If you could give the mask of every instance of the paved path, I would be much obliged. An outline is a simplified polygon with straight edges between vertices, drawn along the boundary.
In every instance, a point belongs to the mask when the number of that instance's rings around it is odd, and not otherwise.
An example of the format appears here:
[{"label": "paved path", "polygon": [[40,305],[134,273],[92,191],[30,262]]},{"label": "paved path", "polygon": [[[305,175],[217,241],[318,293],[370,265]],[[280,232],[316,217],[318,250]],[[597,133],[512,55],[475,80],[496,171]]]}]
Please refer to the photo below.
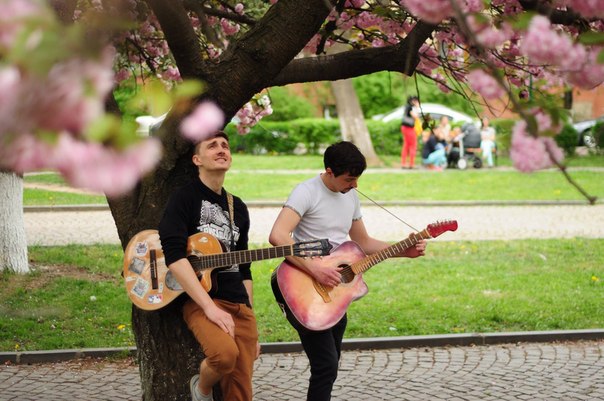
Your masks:
[{"label": "paved path", "polygon": [[[439,401],[538,400],[557,401],[604,400],[604,341],[543,344],[538,343],[465,347],[442,347],[343,352],[339,376],[334,388],[333,401],[387,400],[392,401]],[[7,366],[0,366],[0,401],[52,401],[75,400],[89,401],[140,400],[138,367],[127,362],[87,361],[76,360],[65,363]],[[303,400],[309,373],[306,357],[299,353],[262,355],[256,363],[254,378],[254,401]]]},{"label": "paved path", "polygon": [[[481,206],[392,206],[388,208],[391,212],[417,229],[422,230],[426,225],[441,219],[456,219],[460,226],[457,232],[444,234],[438,240],[497,240],[536,238],[570,238],[575,237],[598,238],[604,237],[604,204],[591,205]],[[71,243],[85,244],[98,243],[118,243],[117,231],[110,212],[102,211],[26,212],[25,217],[26,234],[30,245],[57,245]],[[363,206],[364,220],[369,232],[377,238],[390,241],[401,240],[407,236],[412,230],[381,209],[374,206]],[[256,244],[263,244],[267,242],[269,232],[279,212],[280,207],[250,207],[251,226],[250,241]]]}]

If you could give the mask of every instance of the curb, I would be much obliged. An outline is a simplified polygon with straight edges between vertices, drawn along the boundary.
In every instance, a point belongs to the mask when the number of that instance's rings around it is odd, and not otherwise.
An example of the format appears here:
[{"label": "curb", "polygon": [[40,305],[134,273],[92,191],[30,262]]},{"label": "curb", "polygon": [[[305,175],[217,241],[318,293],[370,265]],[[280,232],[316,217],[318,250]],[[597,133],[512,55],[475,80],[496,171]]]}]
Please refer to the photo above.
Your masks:
[{"label": "curb", "polygon": [[[522,200],[518,201],[512,200],[507,201],[499,200],[490,200],[485,201],[379,201],[379,206],[419,207],[431,207],[454,206],[468,207],[475,206],[584,206],[591,206],[587,200],[547,201],[526,201]],[[81,205],[66,205],[44,206],[23,206],[23,212],[66,212],[93,211],[110,211],[109,206],[102,204],[85,204]],[[249,207],[261,208],[270,207],[283,207],[283,201],[247,201],[246,204]],[[374,206],[373,202],[361,201],[361,206]],[[604,204],[604,199],[596,199],[595,205]]]},{"label": "curb", "polygon": [[[604,329],[594,329],[590,330],[571,330],[520,332],[452,334],[440,335],[411,336],[345,339],[342,346],[343,350],[367,350],[430,347],[463,346],[477,346],[517,343],[542,343],[568,341],[604,340]],[[136,356],[136,347],[124,347],[122,348],[94,348],[77,350],[73,349],[42,351],[12,352],[0,352],[0,363],[23,364],[46,363],[54,363],[83,358],[102,358],[126,356]],[[276,354],[302,352],[302,345],[298,342],[261,343],[262,354]]]}]

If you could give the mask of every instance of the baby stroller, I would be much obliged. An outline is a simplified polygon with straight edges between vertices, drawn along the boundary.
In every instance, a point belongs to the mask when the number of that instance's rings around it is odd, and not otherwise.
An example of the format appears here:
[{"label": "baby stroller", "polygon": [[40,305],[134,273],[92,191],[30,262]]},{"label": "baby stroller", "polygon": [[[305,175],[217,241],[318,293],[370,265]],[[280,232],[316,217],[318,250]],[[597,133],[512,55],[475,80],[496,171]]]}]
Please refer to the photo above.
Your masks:
[{"label": "baby stroller", "polygon": [[475,168],[481,168],[483,164],[479,155],[481,142],[481,134],[477,126],[472,123],[466,123],[461,128],[461,133],[451,145],[447,157],[449,167],[456,167],[462,170],[466,169],[468,165],[472,165]]}]

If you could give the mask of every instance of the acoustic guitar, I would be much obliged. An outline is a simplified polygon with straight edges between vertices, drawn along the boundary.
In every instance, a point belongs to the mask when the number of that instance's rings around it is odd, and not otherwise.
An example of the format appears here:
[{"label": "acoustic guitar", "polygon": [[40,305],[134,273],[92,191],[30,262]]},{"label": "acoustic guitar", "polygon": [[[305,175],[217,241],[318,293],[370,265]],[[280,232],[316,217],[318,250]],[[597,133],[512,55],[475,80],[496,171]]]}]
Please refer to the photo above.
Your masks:
[{"label": "acoustic guitar", "polygon": [[[138,307],[144,310],[157,310],[167,305],[184,292],[181,286],[166,266],[158,231],[154,230],[144,230],[132,237],[127,246],[125,252],[123,270],[127,293],[131,301]],[[188,237],[187,252],[187,257],[206,291],[212,289],[212,271],[217,268],[228,267],[233,265],[268,259],[290,256],[309,257],[322,256],[328,254],[331,248],[328,240],[324,239],[302,242],[290,245],[259,249],[236,251],[223,253],[223,247],[219,240],[210,234],[204,233],[198,233]]]},{"label": "acoustic guitar", "polygon": [[303,328],[315,331],[325,330],[334,326],[343,316],[351,303],[367,294],[368,288],[361,275],[378,263],[396,255],[417,244],[420,240],[434,238],[447,231],[455,231],[458,226],[456,221],[447,220],[428,225],[426,229],[418,233],[413,233],[409,237],[378,252],[368,256],[363,251],[354,241],[347,241],[338,246],[328,255],[312,262],[316,267],[327,266],[338,266],[342,268],[341,275],[341,283],[334,287],[328,287],[321,284],[303,270],[287,261],[282,262],[274,272],[271,278],[271,285],[276,299],[291,324],[298,329]]}]

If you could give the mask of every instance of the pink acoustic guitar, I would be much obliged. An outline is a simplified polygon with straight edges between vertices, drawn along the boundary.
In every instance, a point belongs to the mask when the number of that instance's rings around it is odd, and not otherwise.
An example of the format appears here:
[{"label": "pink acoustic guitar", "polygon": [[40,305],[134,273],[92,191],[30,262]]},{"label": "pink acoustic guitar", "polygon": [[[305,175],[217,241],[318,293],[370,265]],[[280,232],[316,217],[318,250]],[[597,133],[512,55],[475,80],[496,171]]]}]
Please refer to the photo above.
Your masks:
[{"label": "pink acoustic guitar", "polygon": [[355,242],[351,241],[344,242],[328,255],[314,261],[319,266],[331,266],[336,265],[343,268],[341,272],[341,284],[335,287],[325,287],[304,271],[285,260],[274,272],[271,281],[273,291],[277,301],[294,327],[318,331],[328,329],[337,323],[344,315],[349,305],[354,301],[366,295],[368,288],[362,278],[362,274],[373,266],[382,261],[399,254],[405,250],[417,244],[420,240],[434,238],[447,231],[455,231],[459,225],[453,219],[428,225],[426,229],[418,233],[414,233],[404,240],[388,247],[379,252],[367,256]]}]

